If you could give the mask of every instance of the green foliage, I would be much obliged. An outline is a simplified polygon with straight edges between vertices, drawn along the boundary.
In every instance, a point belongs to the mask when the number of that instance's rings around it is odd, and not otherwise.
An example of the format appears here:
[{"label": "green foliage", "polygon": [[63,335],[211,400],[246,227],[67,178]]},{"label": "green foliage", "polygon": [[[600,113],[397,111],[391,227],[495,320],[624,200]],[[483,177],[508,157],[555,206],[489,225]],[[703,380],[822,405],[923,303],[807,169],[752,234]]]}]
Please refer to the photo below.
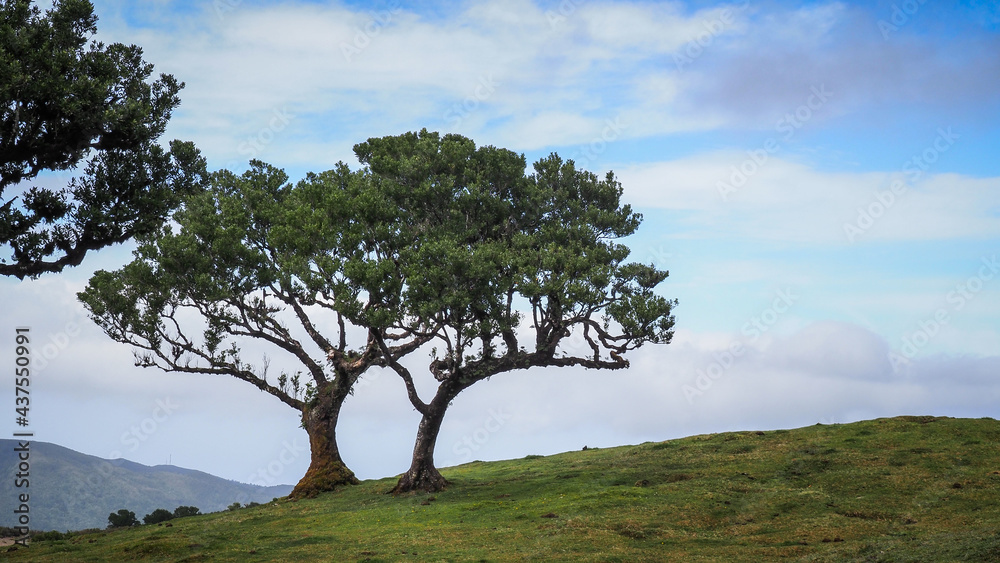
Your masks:
[{"label": "green foliage", "polygon": [[[285,172],[257,160],[241,176],[225,170],[212,174],[209,190],[189,198],[174,216],[179,230],[165,228],[144,239],[131,263],[115,272],[98,272],[80,297],[93,318],[112,339],[135,346],[138,365],[172,371],[234,376],[304,412],[303,424],[310,432],[336,427],[333,420],[308,428],[309,412],[336,413],[357,379],[372,365],[390,366],[403,378],[414,406],[425,415],[427,410],[400,359],[428,342],[437,345],[428,369],[452,397],[470,385],[499,373],[539,366],[581,366],[600,369],[628,368],[624,354],[646,343],[668,343],[673,335],[673,301],[654,293],[668,272],[626,261],[631,251],[617,240],[636,232],[642,217],[621,201],[622,188],[611,172],[601,178],[553,155],[538,161],[528,176],[524,156],[491,146],[478,147],[468,138],[425,131],[367,140],[354,148],[363,168],[352,172],[345,163],[291,185]],[[250,337],[292,356],[306,369],[268,380],[268,359],[253,364],[245,358],[240,344]],[[365,339],[349,343],[348,324],[361,329]],[[334,316],[336,323],[315,324],[319,312]],[[310,338],[303,343],[291,326],[294,322]],[[530,318],[530,332],[519,330],[524,317]],[[578,336],[583,344],[566,345],[570,336]]]},{"label": "green foliage", "polygon": [[176,516],[168,510],[160,508],[158,508],[143,517],[143,523],[148,525],[152,524],[156,524],[173,519]]},{"label": "green foliage", "polygon": [[[114,339],[140,348],[139,365],[167,370],[230,375],[251,383],[299,410],[310,386],[325,380],[323,360],[310,357],[311,351],[301,345],[283,322],[276,319],[280,312],[316,305],[318,298],[296,274],[302,259],[291,251],[290,229],[308,236],[323,236],[291,223],[299,210],[290,200],[291,187],[284,172],[255,160],[249,171],[240,176],[224,170],[212,175],[210,191],[191,198],[174,217],[180,226],[179,233],[165,228],[138,248],[135,260],[117,272],[97,272],[81,297],[96,322]],[[238,338],[255,337],[297,357],[307,370],[278,376],[277,383],[267,381],[267,359],[255,366],[244,360]],[[178,312],[186,309],[202,319],[201,325],[186,326],[172,322]],[[324,348],[331,349],[338,341],[321,337],[303,310],[300,319]],[[322,301],[322,305],[335,310],[342,304],[338,301]],[[327,294],[338,287],[322,287]]]},{"label": "green foliage", "polygon": [[[139,365],[233,375],[251,382],[297,408],[323,385],[322,365],[294,343],[290,333],[275,320],[278,312],[291,308],[302,321],[310,305],[331,309],[343,321],[372,330],[384,353],[398,339],[420,333],[444,346],[430,367],[437,377],[461,373],[467,385],[503,371],[539,365],[582,365],[599,368],[627,367],[620,355],[647,342],[666,343],[672,336],[674,302],[654,293],[668,272],[626,261],[630,249],[614,240],[634,233],[642,217],[620,202],[622,188],[610,172],[602,179],[553,155],[534,164],[535,174],[526,177],[524,157],[496,147],[479,147],[462,136],[423,132],[368,140],[355,148],[364,169],[352,173],[344,164],[290,186],[284,172],[256,160],[241,177],[224,170],[213,175],[211,190],[193,199],[175,216],[181,232],[162,231],[136,252],[136,260],[117,272],[98,272],[81,298],[110,337],[140,347]],[[235,336],[263,339],[299,357],[313,382],[282,373],[274,386],[266,383],[266,367],[255,369],[242,359]],[[174,329],[178,310],[194,309],[205,318],[201,341]],[[329,356],[334,346],[345,361],[361,358],[364,351],[313,335],[313,339]],[[515,330],[530,311],[535,337],[528,347],[519,344]],[[585,355],[559,348],[573,330],[583,336]]]},{"label": "green foliage", "polygon": [[178,506],[173,513],[173,517],[176,518],[186,517],[200,515],[200,511],[197,507],[191,506]]},{"label": "green foliage", "polygon": [[228,511],[234,511],[239,510],[244,507],[239,502],[235,502],[230,505],[227,508]]},{"label": "green foliage", "polygon": [[[181,84],[168,74],[151,81],[153,66],[143,61],[140,47],[93,42],[97,19],[88,0],[58,0],[44,13],[27,0],[9,0],[0,5],[0,140],[0,247],[10,247],[12,262],[0,257],[0,274],[25,278],[79,264],[88,252],[156,230],[184,197],[205,187],[205,162],[191,143],[172,142],[167,152],[157,142],[178,103]],[[84,172],[61,191],[23,185],[42,172],[74,169],[85,162]]]},{"label": "green foliage", "polygon": [[[621,202],[622,188],[611,172],[602,179],[553,154],[534,163],[534,173],[526,177],[524,157],[492,146],[476,148],[472,141],[460,136],[423,132],[369,140],[355,147],[359,159],[365,167],[366,197],[351,207],[360,209],[367,228],[362,245],[379,250],[370,275],[357,278],[366,292],[380,291],[387,275],[395,277],[393,298],[387,299],[380,326],[433,333],[443,346],[441,356],[435,355],[431,370],[439,380],[460,379],[463,387],[502,371],[548,365],[580,365],[597,368],[620,368],[629,365],[620,355],[647,342],[667,343],[672,336],[674,302],[653,293],[668,272],[626,261],[630,249],[614,240],[633,234],[642,218]],[[521,343],[515,330],[528,312],[535,337],[527,347]],[[583,338],[583,353],[561,345],[574,330]]]},{"label": "green foliage", "polygon": [[[995,420],[934,418],[924,423],[897,418],[778,431],[709,434],[657,443],[569,452],[540,458],[469,464],[442,470],[453,486],[436,494],[385,495],[395,480],[381,479],[313,499],[276,503],[248,512],[222,512],[174,522],[173,528],[147,527],[75,537],[65,542],[48,542],[4,555],[9,560],[34,562],[156,560],[271,561],[675,561],[995,561],[1000,547],[1000,453],[995,446],[1000,437],[1000,423]],[[786,469],[797,460],[827,460],[821,472],[818,463],[804,464],[808,479],[788,475]],[[887,452],[902,454],[903,466],[890,465]],[[734,455],[730,450],[752,444],[753,451]]]},{"label": "green foliage", "polygon": [[139,521],[136,517],[135,513],[126,509],[121,509],[114,513],[109,514],[108,519],[109,527],[113,528],[130,527],[139,525]]}]

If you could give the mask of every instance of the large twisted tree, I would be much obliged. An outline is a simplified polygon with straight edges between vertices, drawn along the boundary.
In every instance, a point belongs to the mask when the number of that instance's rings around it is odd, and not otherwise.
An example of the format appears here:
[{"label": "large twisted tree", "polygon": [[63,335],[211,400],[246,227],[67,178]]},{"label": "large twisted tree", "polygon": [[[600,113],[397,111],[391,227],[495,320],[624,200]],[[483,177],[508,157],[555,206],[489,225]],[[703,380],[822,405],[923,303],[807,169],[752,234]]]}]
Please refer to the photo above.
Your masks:
[{"label": "large twisted tree", "polygon": [[[156,229],[186,195],[204,188],[205,164],[192,144],[173,141],[168,151],[156,143],[179,101],[177,94],[183,86],[168,74],[151,81],[153,66],[143,61],[141,48],[117,43],[108,45],[92,41],[97,19],[88,0],[56,0],[44,14],[28,0],[3,0],[0,6],[0,250],[0,274],[25,278],[80,264],[87,253]],[[67,188],[53,189],[34,185],[42,172],[72,170],[85,163],[83,174],[69,182]]]},{"label": "large twisted tree", "polygon": [[[193,197],[174,216],[179,228],[166,227],[137,248],[134,261],[115,272],[98,271],[80,297],[93,318],[112,339],[134,346],[138,366],[159,368],[163,371],[232,376],[256,387],[302,413],[302,424],[310,439],[311,465],[291,496],[306,497],[358,481],[340,456],[335,433],[341,408],[359,377],[370,367],[401,357],[427,340],[415,334],[384,335],[376,341],[368,328],[380,316],[381,294],[364,290],[351,276],[379,274],[368,272],[370,261],[363,246],[354,204],[365,194],[361,176],[342,165],[292,186],[283,171],[254,160],[249,171],[240,176],[224,170],[213,174],[209,191]],[[268,349],[302,369],[268,374],[272,358],[264,355]]]},{"label": "large twisted tree", "polygon": [[392,234],[388,239],[376,237],[366,243],[392,257],[399,299],[390,305],[396,314],[391,323],[372,333],[381,350],[389,351],[384,335],[398,333],[416,334],[431,339],[435,346],[428,369],[439,384],[431,401],[421,400],[409,369],[393,357],[385,361],[404,381],[410,401],[421,414],[410,468],[401,477],[394,492],[416,490],[436,491],[447,485],[432,461],[436,440],[447,408],[462,390],[500,373],[536,367],[580,366],[597,369],[622,369],[630,366],[623,354],[646,343],[668,343],[672,336],[674,302],[653,292],[668,274],[651,266],[625,262],[630,250],[615,240],[635,233],[642,217],[620,202],[622,188],[610,172],[603,180],[553,155],[534,164],[534,174],[526,177],[524,156],[491,147],[476,148],[472,141],[456,135],[440,136],[425,132],[371,140],[355,147],[360,161],[368,167],[373,192],[384,209],[381,230]]},{"label": "large twisted tree", "polygon": [[[493,147],[478,147],[466,137],[423,132],[369,140],[354,147],[363,168],[352,172],[344,164],[291,185],[282,171],[256,161],[241,177],[224,170],[213,175],[209,191],[191,198],[174,217],[178,228],[164,228],[142,241],[133,262],[116,272],[98,272],[80,296],[95,320],[113,339],[134,346],[138,365],[176,372],[230,375],[255,386],[300,411],[311,445],[311,466],[292,496],[308,496],[356,480],[339,455],[335,436],[341,407],[361,375],[370,367],[389,367],[401,376],[412,404],[422,415],[410,468],[395,490],[436,490],[446,485],[433,463],[434,446],[448,403],[472,384],[505,371],[544,366],[580,366],[615,370],[629,366],[622,354],[647,342],[668,342],[672,333],[671,301],[652,293],[667,274],[648,266],[624,263],[629,249],[613,240],[635,232],[641,218],[620,202],[621,188],[610,173],[603,181],[554,156],[537,162],[534,175],[526,176],[524,157]],[[422,401],[403,358],[423,346],[433,347],[429,371],[440,384],[431,402]],[[302,367],[307,380],[289,373],[269,378],[267,360],[258,360],[265,344]],[[583,338],[584,351],[563,346],[574,330]]]}]

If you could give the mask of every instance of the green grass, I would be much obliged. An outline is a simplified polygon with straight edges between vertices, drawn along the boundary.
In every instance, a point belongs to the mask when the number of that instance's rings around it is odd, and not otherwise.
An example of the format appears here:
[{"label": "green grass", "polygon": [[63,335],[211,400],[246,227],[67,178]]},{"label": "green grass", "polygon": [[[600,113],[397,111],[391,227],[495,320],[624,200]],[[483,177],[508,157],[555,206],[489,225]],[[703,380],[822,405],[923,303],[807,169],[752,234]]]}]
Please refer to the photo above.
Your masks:
[{"label": "green grass", "polygon": [[3,555],[14,561],[395,561],[759,561],[764,560],[901,562],[948,561],[1000,561],[1000,421],[903,416],[856,423],[764,432],[738,432],[698,436],[662,442],[489,463],[475,462],[441,471],[453,483],[444,493],[387,496],[395,479],[372,481],[309,501],[279,501],[258,507],[174,520],[164,525],[72,535],[67,539],[41,542]]}]

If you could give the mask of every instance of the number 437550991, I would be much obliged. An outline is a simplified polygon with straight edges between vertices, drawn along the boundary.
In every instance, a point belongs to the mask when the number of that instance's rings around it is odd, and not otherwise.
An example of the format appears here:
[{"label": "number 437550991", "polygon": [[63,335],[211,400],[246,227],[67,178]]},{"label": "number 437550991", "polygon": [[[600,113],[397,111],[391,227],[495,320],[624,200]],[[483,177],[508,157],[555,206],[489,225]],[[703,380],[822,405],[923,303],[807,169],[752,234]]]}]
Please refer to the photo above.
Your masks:
[{"label": "number 437550991", "polygon": [[22,426],[27,426],[27,420],[30,404],[29,392],[30,382],[30,337],[28,328],[17,328],[16,333],[16,348],[15,393],[16,411],[18,416],[17,423]]}]

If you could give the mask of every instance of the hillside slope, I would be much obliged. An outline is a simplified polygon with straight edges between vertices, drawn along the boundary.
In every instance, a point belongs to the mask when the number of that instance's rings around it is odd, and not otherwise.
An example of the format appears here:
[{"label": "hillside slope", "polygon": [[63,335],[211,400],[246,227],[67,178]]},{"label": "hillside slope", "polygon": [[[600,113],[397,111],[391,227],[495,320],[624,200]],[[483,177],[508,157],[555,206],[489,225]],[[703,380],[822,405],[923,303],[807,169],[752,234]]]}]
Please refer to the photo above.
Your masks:
[{"label": "hillside slope", "polygon": [[[203,472],[165,465],[151,467],[122,459],[106,460],[46,442],[30,442],[30,525],[33,530],[76,530],[107,527],[109,514],[123,508],[131,510],[140,518],[158,508],[172,510],[179,506],[196,506],[204,512],[223,510],[234,502],[267,502],[276,497],[287,496],[292,486],[261,487],[222,479]],[[15,487],[14,475],[17,471],[17,441],[0,439],[0,526],[15,526],[13,504],[18,494],[26,491]]]},{"label": "hillside slope", "polygon": [[662,442],[489,463],[475,462],[441,471],[452,483],[446,491],[433,495],[387,496],[395,479],[371,481],[314,499],[292,502],[283,500],[250,509],[174,520],[171,524],[74,536],[56,541],[44,541],[6,554],[11,560],[70,561],[162,560],[167,561],[728,561],[1000,561],[1000,423],[994,419],[898,418],[766,432],[737,432],[698,436]]}]

